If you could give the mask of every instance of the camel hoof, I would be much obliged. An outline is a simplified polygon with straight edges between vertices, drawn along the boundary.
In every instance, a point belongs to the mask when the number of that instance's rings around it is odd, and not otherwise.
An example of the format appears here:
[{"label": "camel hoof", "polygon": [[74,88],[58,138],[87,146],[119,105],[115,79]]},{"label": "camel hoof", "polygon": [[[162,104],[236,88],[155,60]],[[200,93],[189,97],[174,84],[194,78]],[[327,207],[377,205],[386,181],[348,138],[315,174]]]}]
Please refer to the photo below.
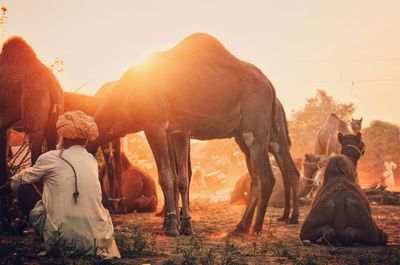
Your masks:
[{"label": "camel hoof", "polygon": [[279,218],[278,217],[277,221],[282,222],[286,222],[290,219],[286,216],[283,216]]},{"label": "camel hoof", "polygon": [[191,218],[190,217],[188,218],[181,218],[180,229],[180,235],[186,235],[188,236],[193,234]]},{"label": "camel hoof", "polygon": [[179,236],[179,232],[178,232],[177,228],[173,227],[169,227],[168,229],[167,226],[164,230],[164,232],[165,236],[174,237]]},{"label": "camel hoof", "polygon": [[243,227],[239,225],[238,225],[235,230],[231,232],[231,235],[236,236],[244,235],[245,234],[249,234],[250,230],[251,229]]},{"label": "camel hoof", "polygon": [[299,224],[298,217],[291,217],[288,221],[287,219],[287,224]]},{"label": "camel hoof", "polygon": [[179,236],[179,233],[177,227],[177,219],[175,214],[171,214],[164,218],[164,225],[163,223],[164,229],[164,234],[167,236],[171,236],[176,237],[174,236]]}]

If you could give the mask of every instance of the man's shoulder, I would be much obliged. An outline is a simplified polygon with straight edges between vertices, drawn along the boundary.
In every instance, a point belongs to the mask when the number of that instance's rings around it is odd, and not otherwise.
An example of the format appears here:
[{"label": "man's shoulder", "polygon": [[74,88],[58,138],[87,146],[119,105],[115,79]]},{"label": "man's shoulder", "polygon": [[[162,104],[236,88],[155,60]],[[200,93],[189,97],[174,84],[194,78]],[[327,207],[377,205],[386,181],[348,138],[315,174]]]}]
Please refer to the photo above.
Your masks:
[{"label": "man's shoulder", "polygon": [[48,151],[39,156],[38,160],[39,159],[51,159],[59,156],[60,152],[60,150],[51,150],[49,151]]}]

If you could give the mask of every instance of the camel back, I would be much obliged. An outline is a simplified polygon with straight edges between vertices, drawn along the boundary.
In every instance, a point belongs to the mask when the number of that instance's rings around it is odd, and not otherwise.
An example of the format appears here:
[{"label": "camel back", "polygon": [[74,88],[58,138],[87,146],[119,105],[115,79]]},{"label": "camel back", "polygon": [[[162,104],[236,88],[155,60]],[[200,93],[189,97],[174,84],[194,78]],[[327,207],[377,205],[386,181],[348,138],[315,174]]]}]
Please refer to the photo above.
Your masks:
[{"label": "camel back", "polygon": [[270,90],[274,91],[272,85],[259,69],[250,64],[240,60],[234,56],[217,40],[213,37],[205,34],[197,33],[188,37],[171,49],[164,52],[156,53],[143,65],[131,68],[127,71],[113,88],[109,99],[118,102],[129,101],[129,105],[135,106],[135,110],[128,114],[135,119],[152,119],[151,114],[159,115],[163,114],[186,121],[195,116],[196,122],[203,121],[203,124],[214,124],[216,117],[230,120],[240,116],[240,104],[243,94],[267,95]]}]

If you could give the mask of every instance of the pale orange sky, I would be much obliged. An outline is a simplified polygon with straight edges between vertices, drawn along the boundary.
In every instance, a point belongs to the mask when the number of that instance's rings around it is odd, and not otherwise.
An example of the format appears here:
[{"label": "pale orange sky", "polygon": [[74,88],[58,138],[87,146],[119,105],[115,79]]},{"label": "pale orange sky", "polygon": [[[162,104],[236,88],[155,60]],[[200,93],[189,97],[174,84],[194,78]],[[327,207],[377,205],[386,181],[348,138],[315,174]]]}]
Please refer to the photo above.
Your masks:
[{"label": "pale orange sky", "polygon": [[400,1],[337,0],[333,1],[307,0],[261,1],[175,1],[170,0],[148,1],[127,1],[73,0],[60,1],[48,0],[0,0],[8,9],[8,17],[4,30],[4,36],[21,35],[30,43],[44,63],[49,64],[58,56],[64,60],[64,72],[57,75],[65,90],[73,90],[87,82],[80,92],[92,94],[102,83],[117,79],[129,66],[138,62],[152,52],[169,48],[184,37],[195,32],[204,32],[214,35],[237,56],[258,66],[271,80],[288,113],[303,106],[306,98],[314,95],[316,89],[323,89],[342,102],[353,102],[357,105],[356,118],[362,115],[367,123],[376,118],[400,124],[400,34]]}]

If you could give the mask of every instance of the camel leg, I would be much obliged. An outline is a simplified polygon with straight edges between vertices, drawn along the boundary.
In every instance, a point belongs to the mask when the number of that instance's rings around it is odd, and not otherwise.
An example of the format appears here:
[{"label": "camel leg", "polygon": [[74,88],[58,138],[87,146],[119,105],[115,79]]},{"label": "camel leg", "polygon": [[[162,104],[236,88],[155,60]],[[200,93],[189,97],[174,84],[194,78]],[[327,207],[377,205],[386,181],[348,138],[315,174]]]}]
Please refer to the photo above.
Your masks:
[{"label": "camel leg", "polygon": [[176,161],[177,167],[177,188],[181,196],[182,202],[182,210],[180,218],[180,234],[187,235],[192,235],[192,226],[190,213],[189,208],[189,154],[190,138],[188,132],[184,132],[182,133],[176,133],[171,135],[171,140],[174,147]]},{"label": "camel leg", "polygon": [[294,179],[291,184],[293,200],[293,209],[292,214],[288,222],[288,223],[293,224],[297,224],[299,223],[298,218],[299,220],[299,208],[298,191],[298,177],[295,181]]},{"label": "camel leg", "polygon": [[[284,185],[285,193],[285,206],[283,216],[278,219],[278,221],[286,221],[289,223],[293,223],[297,224],[298,222],[299,211],[298,207],[297,188],[299,176],[300,175],[298,171],[295,166],[290,154],[288,146],[282,144],[277,152],[272,148],[272,152],[276,160],[281,171]],[[291,217],[289,220],[290,210],[290,199],[291,191],[293,191],[293,212]]]},{"label": "camel leg", "polygon": [[[8,179],[7,155],[7,130],[5,129],[1,129],[0,132],[0,186],[6,183]],[[10,213],[9,208],[11,204],[10,198],[7,196],[0,196],[0,221],[2,225],[3,231],[10,231],[11,229],[11,217]]]},{"label": "camel leg", "polygon": [[179,234],[177,228],[178,221],[177,218],[177,205],[175,205],[174,192],[174,185],[173,174],[170,161],[168,149],[168,142],[165,123],[158,126],[153,126],[145,130],[145,134],[149,143],[155,159],[159,176],[159,183],[163,191],[165,206],[165,210],[164,233],[168,236],[178,236]]},{"label": "camel leg", "polygon": [[117,183],[116,190],[116,194],[115,194],[120,200],[118,203],[117,208],[118,212],[127,213],[126,204],[126,200],[123,193],[122,188],[122,175],[121,154],[121,147],[120,138],[113,140],[111,144],[113,151],[114,149],[113,159],[113,163],[115,171],[115,179]]},{"label": "camel leg", "polygon": [[31,161],[32,165],[35,164],[35,163],[37,159],[42,153],[42,149],[45,137],[45,131],[43,130],[39,130],[41,131],[37,131],[29,132],[29,136],[31,152]]},{"label": "camel leg", "polygon": [[7,182],[8,178],[7,155],[7,147],[8,149],[7,142],[7,130],[5,129],[0,129],[0,185],[1,185]]},{"label": "camel leg", "polygon": [[259,184],[259,180],[251,169],[250,152],[242,136],[238,136],[234,138],[236,142],[245,155],[247,167],[249,171],[251,179],[250,184],[250,191],[248,195],[248,201],[246,207],[245,212],[241,220],[233,232],[235,234],[240,234],[249,232],[256,205],[259,198],[260,191]]},{"label": "camel leg", "polygon": [[278,153],[273,152],[273,154],[282,174],[282,177],[284,186],[285,196],[285,200],[284,211],[282,217],[278,218],[278,221],[288,221],[290,213],[290,197],[291,187],[290,182],[288,178],[288,173],[282,160]]},{"label": "camel leg", "polygon": [[275,183],[275,178],[273,174],[272,169],[268,155],[265,160],[265,154],[268,150],[268,146],[265,145],[268,143],[268,134],[266,140],[260,138],[256,138],[249,148],[250,150],[251,164],[255,173],[259,176],[260,181],[261,197],[258,203],[256,220],[254,226],[254,233],[261,233],[268,203]]},{"label": "camel leg", "polygon": [[110,211],[115,213],[117,210],[117,208],[115,204],[115,201],[111,201],[108,199],[114,199],[116,198],[115,193],[115,184],[114,186],[115,180],[115,173],[112,161],[113,158],[111,153],[113,152],[109,141],[105,143],[100,146],[103,154],[106,170],[107,177],[110,185],[109,194],[107,194],[107,197],[106,206]]}]

